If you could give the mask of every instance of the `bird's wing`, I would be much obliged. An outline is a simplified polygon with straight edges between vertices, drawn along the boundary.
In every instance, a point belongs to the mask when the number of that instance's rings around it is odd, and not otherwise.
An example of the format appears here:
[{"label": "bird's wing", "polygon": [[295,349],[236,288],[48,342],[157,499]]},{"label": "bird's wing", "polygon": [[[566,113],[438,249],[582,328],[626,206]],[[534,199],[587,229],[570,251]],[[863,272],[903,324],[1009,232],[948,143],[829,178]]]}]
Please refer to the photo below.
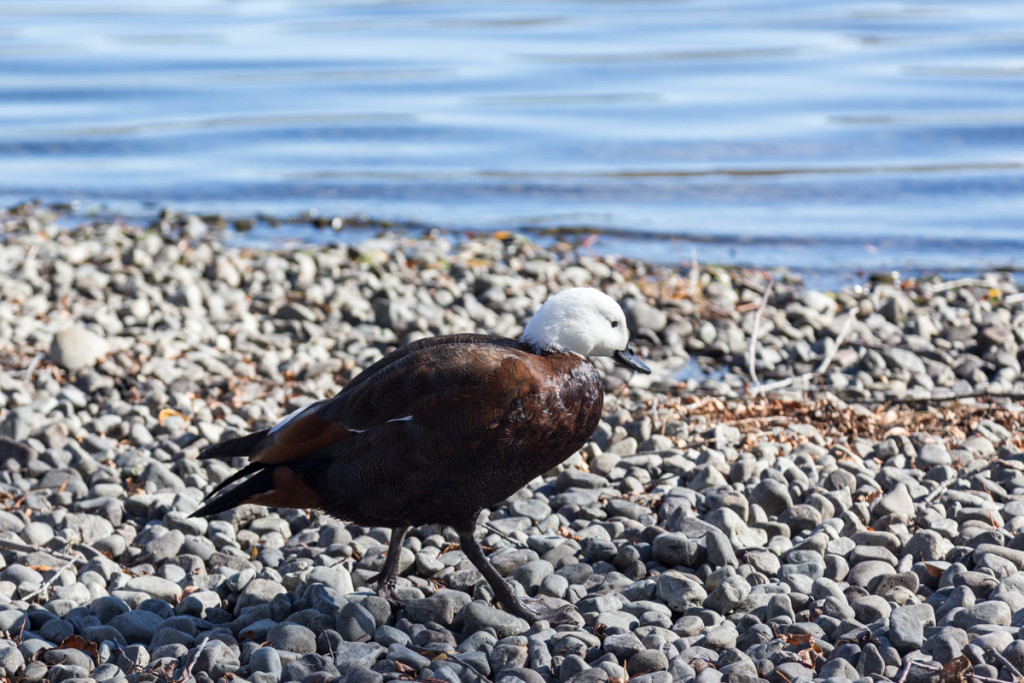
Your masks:
[{"label": "bird's wing", "polygon": [[285,418],[268,432],[265,438],[249,457],[252,462],[274,464],[306,458],[353,436],[375,431],[388,424],[411,421],[414,415],[427,416],[434,411],[445,411],[446,405],[461,388],[479,381],[493,364],[500,363],[509,353],[504,339],[482,335],[455,335],[421,340],[388,354],[354,379],[335,397],[308,405]]}]

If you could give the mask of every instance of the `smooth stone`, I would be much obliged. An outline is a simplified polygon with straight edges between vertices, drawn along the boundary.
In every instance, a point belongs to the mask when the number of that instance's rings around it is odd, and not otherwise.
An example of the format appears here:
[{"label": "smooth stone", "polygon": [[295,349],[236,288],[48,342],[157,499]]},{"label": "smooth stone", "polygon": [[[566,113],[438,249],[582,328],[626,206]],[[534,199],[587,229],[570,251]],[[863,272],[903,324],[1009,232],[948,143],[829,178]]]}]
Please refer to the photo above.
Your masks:
[{"label": "smooth stone", "polygon": [[872,514],[876,519],[890,515],[899,514],[911,519],[914,517],[914,502],[905,483],[899,483],[889,492],[876,499],[872,508]]},{"label": "smooth stone", "polygon": [[425,598],[407,600],[405,608],[410,620],[419,623],[434,622],[446,626],[451,626],[457,614],[471,602],[471,598],[466,592],[447,589],[442,589]]},{"label": "smooth stone", "polygon": [[102,337],[79,325],[71,325],[57,332],[54,336],[50,349],[50,355],[56,363],[71,372],[76,372],[95,365],[98,360],[110,352],[111,348],[109,342]]},{"label": "smooth stone", "polygon": [[905,608],[895,607],[889,617],[889,639],[896,650],[902,655],[920,649],[924,642],[924,625],[915,613]]},{"label": "smooth stone", "polygon": [[282,623],[270,629],[266,638],[270,645],[278,650],[303,654],[316,652],[316,635],[309,629],[299,624],[293,623]]},{"label": "smooth stone", "polygon": [[524,633],[529,629],[529,624],[523,619],[486,604],[478,600],[474,600],[463,608],[462,615],[465,630],[471,632],[488,628],[493,629],[499,639]]},{"label": "smooth stone", "polygon": [[690,577],[678,571],[670,570],[659,575],[656,579],[656,593],[658,600],[662,602],[675,613],[681,613],[688,607],[702,605],[708,595],[706,590],[695,577]]},{"label": "smooth stone", "polygon": [[664,652],[654,649],[646,649],[631,656],[628,661],[626,668],[631,677],[636,676],[640,676],[658,671],[666,671],[668,668],[668,659]]},{"label": "smooth stone", "polygon": [[738,549],[742,548],[763,546],[768,540],[767,532],[762,529],[749,527],[733,509],[723,507],[710,511],[705,517],[705,521],[718,527],[727,537],[734,548]]},{"label": "smooth stone", "polygon": [[744,579],[738,576],[733,576],[727,578],[711,591],[703,602],[703,606],[713,610],[724,616],[729,615],[743,606],[751,591],[750,584]]},{"label": "smooth stone", "polygon": [[1001,626],[1010,626],[1012,615],[1010,609],[1003,601],[988,600],[965,607],[957,613],[953,620],[955,626],[968,630],[975,626],[991,624]]},{"label": "smooth stone", "polygon": [[153,637],[162,625],[164,618],[152,612],[141,610],[134,610],[129,612],[116,615],[107,623],[123,635],[127,643],[136,643],[147,644],[151,642]]},{"label": "smooth stone", "polygon": [[793,506],[793,502],[787,487],[776,479],[767,478],[762,480],[750,491],[750,501],[758,505],[770,516],[778,515]]},{"label": "smooth stone", "polygon": [[267,673],[279,678],[282,670],[282,663],[280,655],[274,647],[268,646],[262,646],[256,650],[251,654],[247,665],[255,672],[260,672]]},{"label": "smooth stone", "polygon": [[182,588],[176,583],[160,577],[151,575],[134,577],[125,584],[125,589],[143,592],[156,599],[171,603],[176,603],[182,592]]},{"label": "smooth stone", "polygon": [[852,585],[867,588],[871,582],[882,576],[895,575],[896,571],[892,565],[886,562],[875,560],[861,562],[852,566],[847,577],[848,582]]},{"label": "smooth stone", "polygon": [[241,614],[242,610],[248,607],[264,604],[269,605],[276,596],[287,592],[284,586],[279,583],[267,579],[255,578],[246,584],[239,595],[235,605],[234,612],[236,616]]},{"label": "smooth stone", "polygon": [[369,669],[380,659],[386,655],[387,650],[376,642],[347,642],[343,641],[335,647],[334,664],[342,675],[356,667],[362,667]]},{"label": "smooth stone", "polygon": [[614,654],[618,660],[624,660],[641,651],[646,649],[644,645],[634,633],[629,632],[607,636],[602,645],[604,651]]},{"label": "smooth stone", "polygon": [[704,549],[695,541],[680,533],[671,532],[660,534],[655,537],[652,546],[652,554],[654,559],[667,567],[683,566],[690,567],[697,567],[704,559]]}]

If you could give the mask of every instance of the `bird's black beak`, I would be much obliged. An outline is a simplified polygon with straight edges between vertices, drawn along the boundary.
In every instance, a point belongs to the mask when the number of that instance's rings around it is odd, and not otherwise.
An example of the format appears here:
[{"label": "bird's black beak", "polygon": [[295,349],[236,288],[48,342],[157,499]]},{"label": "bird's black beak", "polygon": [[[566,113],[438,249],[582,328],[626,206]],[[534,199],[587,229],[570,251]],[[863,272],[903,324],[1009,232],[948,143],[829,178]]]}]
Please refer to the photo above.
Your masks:
[{"label": "bird's black beak", "polygon": [[626,368],[646,374],[651,374],[651,369],[637,357],[629,344],[625,349],[614,352],[613,357],[616,363]]}]

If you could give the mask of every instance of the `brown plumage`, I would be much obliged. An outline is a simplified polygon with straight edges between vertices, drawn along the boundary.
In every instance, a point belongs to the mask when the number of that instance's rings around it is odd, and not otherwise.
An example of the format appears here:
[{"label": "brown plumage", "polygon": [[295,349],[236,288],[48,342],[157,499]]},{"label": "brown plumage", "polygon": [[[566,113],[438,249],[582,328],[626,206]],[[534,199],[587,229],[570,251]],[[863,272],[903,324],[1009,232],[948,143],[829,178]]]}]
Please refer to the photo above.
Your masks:
[{"label": "brown plumage", "polygon": [[[521,601],[487,561],[472,534],[479,511],[496,504],[582,447],[596,429],[603,403],[601,380],[594,366],[580,354],[561,344],[568,324],[559,318],[537,333],[529,325],[522,341],[471,333],[423,339],[389,353],[350,382],[338,396],[309,405],[272,428],[208,447],[200,458],[248,457],[251,463],[215,489],[195,515],[209,516],[246,502],[278,507],[317,508],[360,525],[393,527],[392,541],[380,582],[380,593],[396,604],[396,565],[403,538],[411,526],[445,523],[458,531],[465,552],[486,578],[505,609],[533,621],[541,617],[558,620],[566,615]],[[535,317],[543,319],[570,306],[594,306],[600,315],[588,317],[606,339],[588,350],[595,355],[610,355],[636,370],[650,372],[628,348],[621,309],[611,299],[593,290],[569,290],[549,301]],[[224,487],[240,478],[245,480],[231,490]],[[573,338],[572,345],[588,345]]]}]

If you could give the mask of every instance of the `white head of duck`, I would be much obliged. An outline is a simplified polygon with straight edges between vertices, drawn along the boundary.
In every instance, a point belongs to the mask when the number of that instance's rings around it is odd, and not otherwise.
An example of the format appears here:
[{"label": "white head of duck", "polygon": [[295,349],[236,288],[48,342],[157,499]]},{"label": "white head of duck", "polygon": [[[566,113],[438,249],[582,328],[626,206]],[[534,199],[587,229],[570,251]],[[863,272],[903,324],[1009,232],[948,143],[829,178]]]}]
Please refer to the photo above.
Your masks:
[{"label": "white head of duck", "polygon": [[528,323],[519,340],[538,350],[571,353],[583,356],[601,356],[612,357],[617,363],[636,371],[650,374],[650,368],[639,359],[629,345],[629,332],[624,313],[618,303],[604,292],[591,288],[569,288],[553,295],[541,306]]}]

